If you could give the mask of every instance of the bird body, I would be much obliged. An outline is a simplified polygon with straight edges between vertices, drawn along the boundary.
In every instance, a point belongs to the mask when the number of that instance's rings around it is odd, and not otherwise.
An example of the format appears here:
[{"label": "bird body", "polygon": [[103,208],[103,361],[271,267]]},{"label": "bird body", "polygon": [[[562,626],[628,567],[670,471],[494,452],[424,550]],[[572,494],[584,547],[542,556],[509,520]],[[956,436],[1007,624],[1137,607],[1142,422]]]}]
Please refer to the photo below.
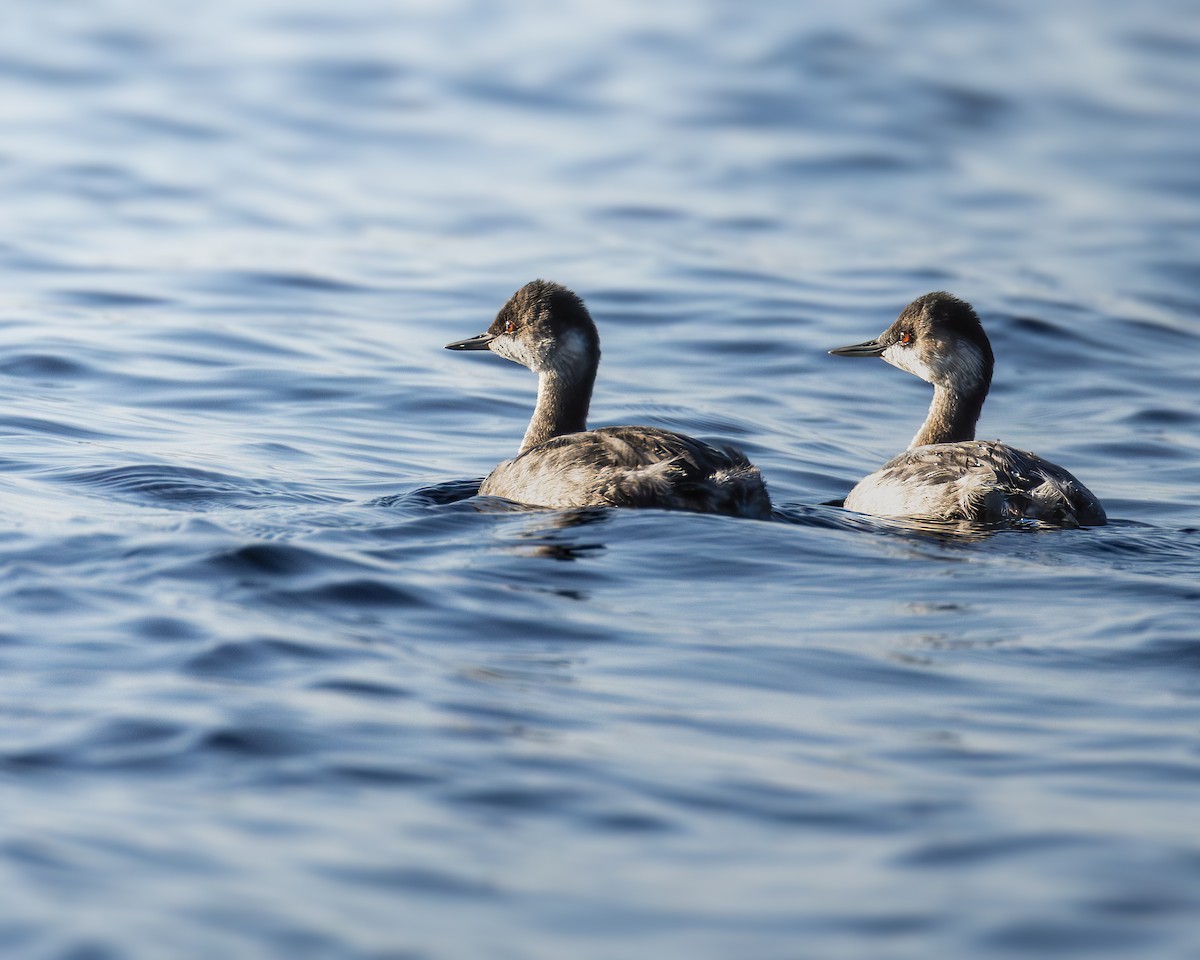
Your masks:
[{"label": "bird body", "polygon": [[486,333],[447,345],[450,350],[490,350],[538,373],[538,394],[534,412],[517,456],[498,465],[483,481],[479,492],[525,504],[552,507],[604,506],[647,507],[770,519],[772,506],[759,470],[736,448],[714,446],[682,434],[650,426],[616,426],[587,430],[586,419],[600,355],[598,332],[581,299],[560,285],[538,280],[525,285],[513,295]]},{"label": "bird body", "polygon": [[845,508],[877,516],[989,522],[1028,519],[1064,526],[1103,525],[1107,517],[1097,498],[1068,471],[1036,455],[997,441],[975,441],[975,427],[990,386],[994,361],[991,345],[971,305],[941,291],[916,299],[878,339],[829,351],[837,356],[878,357],[933,384],[934,396],[926,419],[908,449],[859,482],[845,499]]}]

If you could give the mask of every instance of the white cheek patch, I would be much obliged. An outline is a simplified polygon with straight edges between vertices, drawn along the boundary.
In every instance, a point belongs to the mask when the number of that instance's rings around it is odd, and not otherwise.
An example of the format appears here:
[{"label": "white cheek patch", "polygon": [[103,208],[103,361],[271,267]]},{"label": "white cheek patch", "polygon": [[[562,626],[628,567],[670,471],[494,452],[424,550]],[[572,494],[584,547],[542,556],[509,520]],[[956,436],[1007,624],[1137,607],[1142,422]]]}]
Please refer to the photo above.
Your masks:
[{"label": "white cheek patch", "polygon": [[498,355],[536,371],[540,365],[536,357],[531,353],[523,342],[510,335],[502,335],[489,343],[489,348]]},{"label": "white cheek patch", "polygon": [[945,371],[946,379],[950,381],[956,390],[961,393],[968,393],[977,390],[984,377],[984,364],[982,355],[975,344],[963,341],[957,345],[953,364]]},{"label": "white cheek patch", "polygon": [[564,374],[573,372],[586,366],[589,360],[589,346],[586,338],[579,330],[571,329],[564,332],[558,341],[558,348],[554,353],[550,364],[557,371]]},{"label": "white cheek patch", "polygon": [[586,369],[591,360],[591,350],[588,339],[579,330],[567,330],[556,340],[550,337],[531,342],[523,338],[510,335],[501,335],[489,344],[490,349],[498,355],[525,366],[537,374],[549,369],[561,375],[574,375]]},{"label": "white cheek patch", "polygon": [[921,360],[914,349],[895,342],[883,352],[882,357],[885,361],[901,369],[911,373],[928,382],[935,382],[936,372],[927,364]]}]

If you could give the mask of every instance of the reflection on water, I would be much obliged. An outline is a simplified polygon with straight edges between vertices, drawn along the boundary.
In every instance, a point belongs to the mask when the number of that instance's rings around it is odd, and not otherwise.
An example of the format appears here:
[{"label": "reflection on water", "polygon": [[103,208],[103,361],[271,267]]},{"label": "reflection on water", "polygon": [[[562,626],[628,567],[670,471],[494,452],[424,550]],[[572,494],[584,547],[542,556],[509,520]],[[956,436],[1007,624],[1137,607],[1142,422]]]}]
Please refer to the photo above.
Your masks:
[{"label": "reflection on water", "polygon": [[[0,781],[0,941],[9,957],[476,957],[686,957],[880,956],[1183,955],[1195,944],[1200,855],[1195,834],[1200,447],[1195,431],[1200,38],[1186,4],[908,5],[575,4],[515,9],[474,0],[430,6],[376,0],[212,2],[187,11],[137,1],[69,6],[18,1],[0,37],[0,178],[6,222],[0,245]],[[591,422],[651,424],[744,448],[768,479],[778,523],[654,511],[533,510],[475,495],[482,472],[517,451],[534,397],[525,371],[500,363],[466,371],[441,348],[534,275],[568,284],[588,300],[605,342]],[[946,288],[978,306],[1001,361],[980,430],[1069,465],[1109,508],[1110,526],[1080,531],[878,520],[840,509],[849,488],[904,445],[929,402],[924,383],[841,366],[822,346],[886,325],[916,295]]]}]

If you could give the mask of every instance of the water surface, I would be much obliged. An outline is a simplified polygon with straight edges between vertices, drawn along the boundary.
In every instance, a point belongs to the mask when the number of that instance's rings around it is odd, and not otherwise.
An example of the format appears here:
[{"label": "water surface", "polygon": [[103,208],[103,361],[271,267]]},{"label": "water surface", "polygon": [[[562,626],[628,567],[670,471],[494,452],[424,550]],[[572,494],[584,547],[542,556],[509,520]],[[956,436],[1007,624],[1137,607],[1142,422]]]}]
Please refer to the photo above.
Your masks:
[{"label": "water surface", "polygon": [[[1186,956],[1200,937],[1199,415],[1200,23],[1190,5],[857,3],[817,12],[789,4],[583,4],[216,2],[188,8],[106,0],[83,7],[16,2],[0,40],[0,391],[0,940],[5,956],[47,958],[788,957]],[[446,353],[443,344],[482,331],[515,288],[539,275],[570,285],[589,302],[605,345],[592,422],[655,424],[744,447],[764,471],[781,514],[774,524],[651,511],[529,511],[469,496],[476,481],[517,446],[534,399],[530,374],[493,356]],[[944,287],[978,306],[999,360],[981,430],[1070,468],[1106,503],[1112,524],[1096,530],[933,531],[858,517],[829,504],[906,443],[923,417],[928,387],[882,364],[828,358],[827,348],[877,335],[914,296]]]}]

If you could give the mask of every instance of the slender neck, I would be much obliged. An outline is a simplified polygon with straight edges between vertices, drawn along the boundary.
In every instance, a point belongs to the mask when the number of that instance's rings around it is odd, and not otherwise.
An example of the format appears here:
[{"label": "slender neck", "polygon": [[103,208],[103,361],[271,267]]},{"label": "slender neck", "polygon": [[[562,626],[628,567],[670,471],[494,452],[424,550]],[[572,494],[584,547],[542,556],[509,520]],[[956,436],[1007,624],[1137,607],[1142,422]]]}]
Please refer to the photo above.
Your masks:
[{"label": "slender neck", "polygon": [[544,368],[539,374],[537,401],[534,412],[521,444],[521,452],[554,437],[569,433],[584,431],[596,372],[596,363],[581,371],[567,372]]},{"label": "slender neck", "polygon": [[910,448],[935,443],[944,443],[973,440],[975,436],[975,429],[987,390],[973,394],[965,394],[938,383],[934,388],[934,394],[926,420],[910,444]]}]

